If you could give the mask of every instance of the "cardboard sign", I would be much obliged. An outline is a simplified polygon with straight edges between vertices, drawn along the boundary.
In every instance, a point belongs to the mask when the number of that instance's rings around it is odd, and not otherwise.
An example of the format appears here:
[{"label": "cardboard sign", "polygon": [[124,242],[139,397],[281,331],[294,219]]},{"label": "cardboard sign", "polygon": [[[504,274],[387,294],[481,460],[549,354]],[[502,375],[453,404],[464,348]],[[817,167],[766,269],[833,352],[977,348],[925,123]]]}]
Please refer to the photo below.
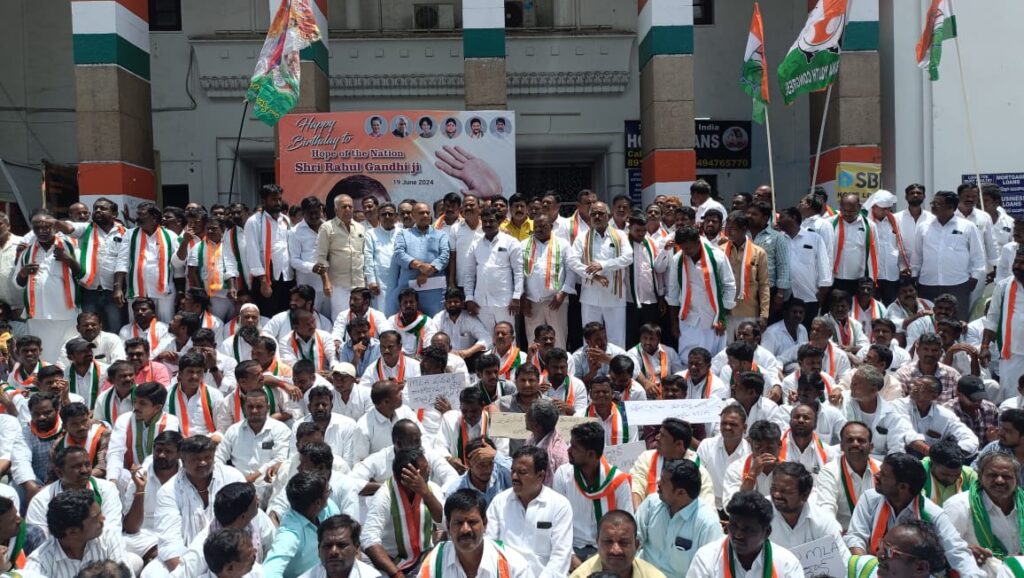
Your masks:
[{"label": "cardboard sign", "polygon": [[[488,428],[488,435],[495,438],[528,439],[532,436],[526,428],[525,414],[513,413],[491,413]],[[579,424],[597,420],[591,417],[581,416],[568,416],[560,415],[556,427],[565,442],[569,442],[571,429]]]},{"label": "cardboard sign", "polygon": [[625,401],[627,422],[630,426],[659,425],[667,418],[672,417],[684,420],[692,424],[699,424],[719,421],[722,403],[719,398],[713,397],[708,399],[656,400],[634,401]]},{"label": "cardboard sign", "polygon": [[405,389],[408,395],[408,406],[414,410],[432,408],[437,398],[442,396],[446,398],[454,410],[459,408],[459,395],[465,387],[466,377],[464,373],[445,373],[435,375],[411,377],[406,379]]},{"label": "cardboard sign", "polygon": [[796,556],[803,567],[805,576],[825,575],[832,576],[846,576],[846,565],[843,560],[841,549],[837,543],[835,537],[827,536],[802,545],[788,548],[792,554]]},{"label": "cardboard sign", "polygon": [[604,449],[604,456],[608,461],[612,465],[627,473],[631,470],[638,457],[647,449],[645,441],[638,441],[624,444],[614,445],[606,445]]}]

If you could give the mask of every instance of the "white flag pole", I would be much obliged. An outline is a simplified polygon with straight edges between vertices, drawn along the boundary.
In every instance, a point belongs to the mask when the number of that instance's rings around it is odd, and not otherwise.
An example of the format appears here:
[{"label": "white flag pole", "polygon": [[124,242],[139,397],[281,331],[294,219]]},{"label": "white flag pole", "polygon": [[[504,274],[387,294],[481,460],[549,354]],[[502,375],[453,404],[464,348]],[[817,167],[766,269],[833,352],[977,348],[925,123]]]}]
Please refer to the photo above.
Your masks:
[{"label": "white flag pole", "polygon": [[[983,197],[980,193],[982,184],[974,139],[966,79],[961,52],[959,33],[954,38],[954,43],[956,47],[962,97],[965,110],[965,118],[967,133],[967,138],[973,165],[974,172],[976,177],[976,185],[979,190],[979,202],[981,210],[985,210]],[[956,13],[953,9],[953,0],[948,0],[951,13],[948,17],[955,18]]]},{"label": "white flag pole", "polygon": [[774,168],[772,146],[772,140],[770,128],[770,122],[769,117],[768,104],[765,104],[765,126],[766,130],[768,158],[769,162],[770,184],[772,192],[772,210],[773,220],[776,213],[776,195],[774,175]]},{"label": "white flag pole", "polygon": [[810,192],[813,193],[817,183],[817,177],[820,164],[823,142],[825,132],[826,122],[834,82],[828,85],[826,96],[819,133],[815,158],[814,168],[811,181]]}]

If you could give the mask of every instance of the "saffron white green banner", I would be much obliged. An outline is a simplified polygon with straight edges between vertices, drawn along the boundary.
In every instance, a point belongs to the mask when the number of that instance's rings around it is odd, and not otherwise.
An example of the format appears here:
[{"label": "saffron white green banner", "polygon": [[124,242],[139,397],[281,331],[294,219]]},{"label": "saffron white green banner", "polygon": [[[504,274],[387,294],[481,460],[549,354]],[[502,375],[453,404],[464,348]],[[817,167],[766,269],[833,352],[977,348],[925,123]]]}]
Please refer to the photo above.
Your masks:
[{"label": "saffron white green banner", "polygon": [[814,8],[810,13],[803,29],[778,69],[779,84],[786,104],[791,104],[801,94],[825,90],[834,81],[839,69],[842,40],[847,19],[847,0],[818,0]]}]

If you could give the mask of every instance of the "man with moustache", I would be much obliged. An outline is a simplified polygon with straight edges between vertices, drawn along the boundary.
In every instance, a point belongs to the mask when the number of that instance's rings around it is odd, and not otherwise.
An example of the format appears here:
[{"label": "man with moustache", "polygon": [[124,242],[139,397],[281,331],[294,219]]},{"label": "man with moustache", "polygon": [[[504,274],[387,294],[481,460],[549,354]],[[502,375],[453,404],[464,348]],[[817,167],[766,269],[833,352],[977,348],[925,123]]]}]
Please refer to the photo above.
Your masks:
[{"label": "man with moustache", "polygon": [[844,531],[848,528],[854,508],[865,491],[874,487],[874,476],[879,470],[880,462],[871,457],[872,445],[872,431],[864,422],[852,421],[845,424],[840,433],[840,457],[827,463],[822,469],[815,484],[815,493],[817,504],[827,515],[834,515]]},{"label": "man with moustache", "polygon": [[326,519],[317,528],[318,550],[320,563],[301,575],[300,578],[380,578],[380,573],[374,567],[358,559],[359,553],[360,536],[362,528],[359,522],[344,514],[340,514]]},{"label": "man with moustache", "polygon": [[954,495],[945,502],[943,507],[953,526],[958,530],[980,566],[1001,565],[1000,561],[1009,556],[1018,556],[1022,554],[1021,537],[1021,518],[1024,514],[1024,490],[1018,486],[1017,479],[1019,465],[1011,455],[1000,453],[990,453],[980,460],[978,479],[970,484],[966,491]]}]

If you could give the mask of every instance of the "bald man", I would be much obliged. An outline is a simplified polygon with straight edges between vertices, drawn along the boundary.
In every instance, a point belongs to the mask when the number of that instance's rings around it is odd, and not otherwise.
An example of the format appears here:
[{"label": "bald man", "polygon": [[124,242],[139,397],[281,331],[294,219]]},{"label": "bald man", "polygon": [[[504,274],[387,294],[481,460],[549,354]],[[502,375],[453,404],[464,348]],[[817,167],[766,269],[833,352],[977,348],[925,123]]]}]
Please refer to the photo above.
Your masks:
[{"label": "bald man", "polygon": [[324,293],[331,299],[331,315],[332,319],[349,307],[350,289],[366,286],[363,253],[365,238],[365,228],[353,220],[354,212],[354,203],[351,197],[343,194],[335,198],[335,218],[321,224],[318,231],[316,262],[311,272],[320,275],[326,275],[324,282]]}]

